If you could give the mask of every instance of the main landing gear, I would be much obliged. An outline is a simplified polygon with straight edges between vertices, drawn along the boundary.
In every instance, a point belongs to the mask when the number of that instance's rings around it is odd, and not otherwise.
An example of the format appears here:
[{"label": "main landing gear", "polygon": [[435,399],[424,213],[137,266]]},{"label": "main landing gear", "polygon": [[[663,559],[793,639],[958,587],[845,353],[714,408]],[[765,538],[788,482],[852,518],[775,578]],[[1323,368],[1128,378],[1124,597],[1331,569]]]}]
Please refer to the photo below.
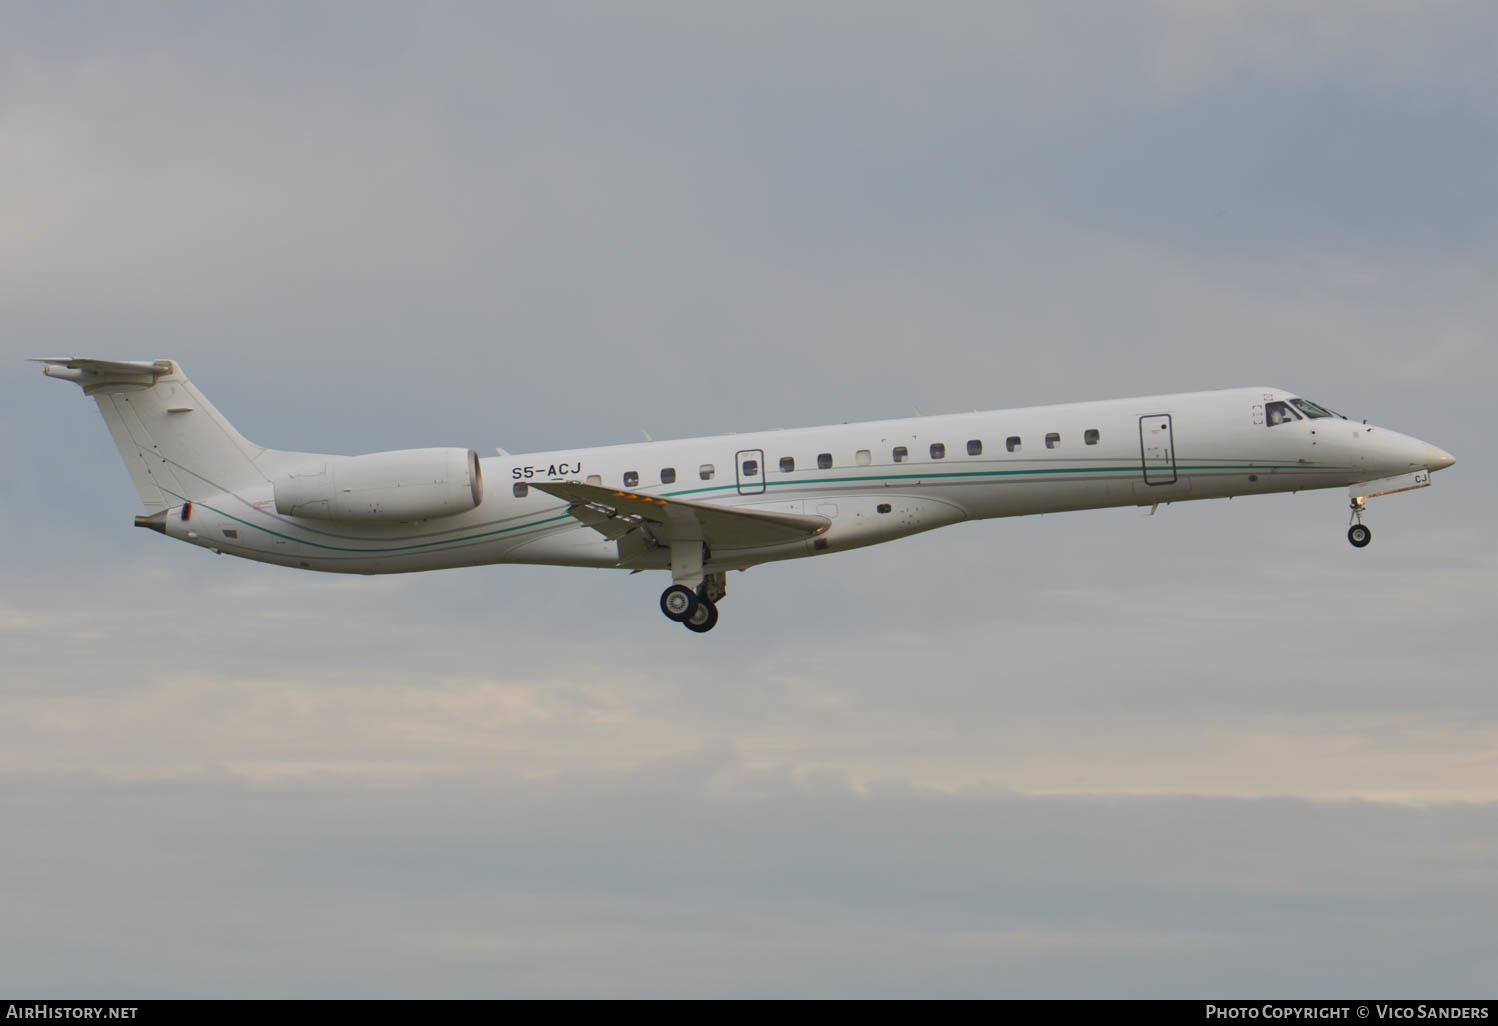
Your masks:
[{"label": "main landing gear", "polygon": [[726,594],[725,572],[703,573],[703,567],[706,557],[705,547],[699,542],[690,544],[673,544],[672,565],[674,583],[663,591],[660,598],[660,608],[667,618],[683,624],[687,629],[696,633],[705,633],[713,629],[719,618],[717,604]]},{"label": "main landing gear", "polygon": [[1371,530],[1362,523],[1362,516],[1365,510],[1364,504],[1361,498],[1354,498],[1351,503],[1351,518],[1353,522],[1347,533],[1349,542],[1356,548],[1366,547],[1371,541]]},{"label": "main landing gear", "polygon": [[697,608],[684,623],[688,630],[698,633],[705,633],[711,630],[717,624],[719,616],[716,604],[704,597],[698,600]]},{"label": "main landing gear", "polygon": [[699,601],[695,593],[690,589],[681,585],[672,585],[662,593],[660,603],[662,611],[668,618],[678,622],[684,622],[696,611]]},{"label": "main landing gear", "polygon": [[661,610],[668,619],[681,623],[694,633],[705,633],[711,630],[718,623],[719,615],[710,585],[714,577],[718,579],[717,597],[721,598],[726,591],[721,582],[723,574],[708,575],[697,591],[675,583],[663,592],[660,599]]}]

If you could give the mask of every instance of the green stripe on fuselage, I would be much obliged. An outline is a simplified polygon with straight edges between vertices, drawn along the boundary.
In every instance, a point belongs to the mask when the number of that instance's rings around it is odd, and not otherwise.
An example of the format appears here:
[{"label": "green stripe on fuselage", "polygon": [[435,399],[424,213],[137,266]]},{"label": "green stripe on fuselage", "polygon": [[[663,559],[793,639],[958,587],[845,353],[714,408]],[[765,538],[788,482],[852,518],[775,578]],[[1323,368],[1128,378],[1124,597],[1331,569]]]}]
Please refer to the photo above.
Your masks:
[{"label": "green stripe on fuselage", "polygon": [[[840,485],[849,483],[1020,477],[1047,475],[1111,473],[1135,477],[1139,475],[1139,464],[1105,467],[1039,468],[987,471],[916,473],[892,475],[868,475],[811,479],[798,481],[755,481],[751,487],[758,488],[762,482],[766,488],[803,487],[819,485]],[[373,548],[333,545],[301,539],[243,519],[205,503],[194,501],[194,505],[200,506],[242,525],[299,545],[336,552],[383,554],[395,554],[457,545],[568,520],[571,513],[564,513],[513,526],[430,542]],[[1189,472],[1230,470],[1248,472],[1264,470],[1332,471],[1346,468],[1299,465],[1259,465],[1230,464],[1186,467],[1177,465],[1177,472],[1183,476]],[[668,498],[714,492],[737,491],[737,483],[660,493]],[[184,502],[190,501],[175,493],[166,492]],[[1165,465],[1151,470],[1168,470],[1171,466]]]}]

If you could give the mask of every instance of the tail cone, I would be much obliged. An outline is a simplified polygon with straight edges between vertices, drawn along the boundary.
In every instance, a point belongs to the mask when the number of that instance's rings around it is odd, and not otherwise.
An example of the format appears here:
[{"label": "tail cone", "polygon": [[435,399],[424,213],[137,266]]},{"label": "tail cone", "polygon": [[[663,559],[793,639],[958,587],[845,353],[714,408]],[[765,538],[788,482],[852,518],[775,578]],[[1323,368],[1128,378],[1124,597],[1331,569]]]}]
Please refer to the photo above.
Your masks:
[{"label": "tail cone", "polygon": [[134,518],[134,526],[153,530],[166,535],[165,525],[168,512],[164,509],[149,515],[139,515]]}]

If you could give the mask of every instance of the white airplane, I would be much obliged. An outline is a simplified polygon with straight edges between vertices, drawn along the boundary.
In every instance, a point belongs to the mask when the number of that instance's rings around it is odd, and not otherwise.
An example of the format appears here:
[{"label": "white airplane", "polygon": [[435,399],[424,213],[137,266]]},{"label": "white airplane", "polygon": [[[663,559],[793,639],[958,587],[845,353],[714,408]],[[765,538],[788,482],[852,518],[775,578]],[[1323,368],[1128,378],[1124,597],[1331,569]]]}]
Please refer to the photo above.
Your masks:
[{"label": "white airplane", "polygon": [[669,571],[673,580],[659,598],[665,616],[700,634],[715,627],[727,571],[876,544],[965,520],[1179,501],[1349,486],[1352,509],[1348,539],[1361,549],[1372,537],[1362,520],[1366,498],[1428,486],[1431,472],[1454,464],[1451,454],[1415,438],[1352,420],[1280,389],[1256,387],[546,452],[481,458],[472,448],[428,448],[349,457],[271,450],[244,439],[168,359],[141,363],[57,357],[41,360],[45,375],[79,384],[97,403],[148,512],[134,523],[220,553],[309,570],[379,575],[504,562]]}]

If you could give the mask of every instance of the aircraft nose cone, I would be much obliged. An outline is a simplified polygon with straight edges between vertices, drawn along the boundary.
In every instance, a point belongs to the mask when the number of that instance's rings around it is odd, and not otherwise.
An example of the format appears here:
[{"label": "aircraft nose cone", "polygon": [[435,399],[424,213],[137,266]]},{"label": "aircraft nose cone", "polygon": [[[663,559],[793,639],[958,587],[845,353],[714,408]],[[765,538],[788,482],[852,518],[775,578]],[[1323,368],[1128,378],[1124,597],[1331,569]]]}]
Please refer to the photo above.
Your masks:
[{"label": "aircraft nose cone", "polygon": [[1427,468],[1432,472],[1452,466],[1455,462],[1454,457],[1446,451],[1427,443],[1425,447]]}]

